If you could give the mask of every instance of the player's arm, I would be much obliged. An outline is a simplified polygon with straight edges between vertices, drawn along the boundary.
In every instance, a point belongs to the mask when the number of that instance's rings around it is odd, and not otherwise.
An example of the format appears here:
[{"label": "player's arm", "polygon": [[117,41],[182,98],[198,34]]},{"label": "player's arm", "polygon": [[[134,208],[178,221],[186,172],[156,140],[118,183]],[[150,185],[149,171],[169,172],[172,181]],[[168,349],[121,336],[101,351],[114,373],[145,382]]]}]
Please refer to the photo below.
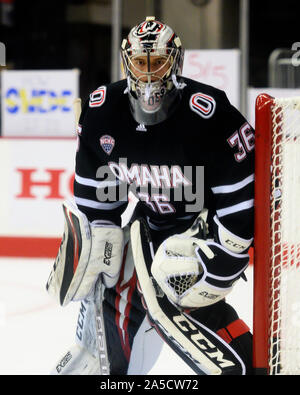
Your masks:
[{"label": "player's arm", "polygon": [[236,281],[241,277],[249,262],[248,250],[253,240],[254,147],[254,137],[253,130],[237,110],[232,107],[224,95],[224,101],[216,109],[213,124],[214,138],[210,164],[205,170],[205,182],[210,189],[210,198],[207,202],[209,207],[209,215],[205,226],[210,238],[208,240],[201,234],[192,230],[198,227],[192,226],[190,231],[168,238],[159,248],[154,258],[152,268],[152,274],[169,299],[181,307],[200,307],[215,303],[224,298],[232,289]]},{"label": "player's arm", "polygon": [[218,134],[218,140],[216,144],[216,157],[211,160],[206,179],[211,192],[210,213],[212,220],[212,227],[215,240],[228,249],[236,253],[243,253],[247,251],[253,240],[254,210],[254,130],[240,113],[228,103],[219,111],[219,119],[216,119],[215,127],[219,129],[223,128],[222,132]]},{"label": "player's arm", "polygon": [[87,100],[80,117],[78,127],[78,146],[76,156],[74,188],[74,198],[78,209],[86,215],[91,223],[96,220],[121,226],[121,216],[127,205],[127,186],[120,183],[118,179],[113,175],[108,166],[104,163],[99,162],[99,157],[96,150],[100,149],[99,142],[95,147],[95,140],[93,134],[90,130],[93,120],[91,112],[96,110],[89,108],[89,103]]}]

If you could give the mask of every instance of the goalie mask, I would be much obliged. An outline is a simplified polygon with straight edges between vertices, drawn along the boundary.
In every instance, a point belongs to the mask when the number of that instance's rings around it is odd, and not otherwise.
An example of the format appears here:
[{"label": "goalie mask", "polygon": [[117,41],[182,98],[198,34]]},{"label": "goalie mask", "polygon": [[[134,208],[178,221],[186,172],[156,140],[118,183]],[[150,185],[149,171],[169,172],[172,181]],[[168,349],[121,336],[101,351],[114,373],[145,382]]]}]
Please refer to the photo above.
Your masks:
[{"label": "goalie mask", "polygon": [[158,21],[153,17],[147,17],[145,21],[134,27],[130,32],[127,38],[123,40],[121,50],[123,66],[127,78],[128,86],[127,90],[129,97],[130,105],[133,116],[137,122],[147,125],[155,124],[163,121],[169,117],[175,109],[175,103],[180,93],[185,84],[177,82],[176,76],[181,74],[183,61],[183,51],[180,39],[170,27]]}]

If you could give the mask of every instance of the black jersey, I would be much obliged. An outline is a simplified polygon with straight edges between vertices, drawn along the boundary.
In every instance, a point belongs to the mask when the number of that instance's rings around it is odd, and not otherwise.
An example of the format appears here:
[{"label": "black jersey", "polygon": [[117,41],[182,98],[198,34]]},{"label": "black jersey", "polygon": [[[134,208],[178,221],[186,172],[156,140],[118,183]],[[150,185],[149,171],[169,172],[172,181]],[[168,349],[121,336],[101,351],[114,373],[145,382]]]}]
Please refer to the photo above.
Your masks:
[{"label": "black jersey", "polygon": [[229,102],[224,92],[213,87],[185,78],[181,79],[186,85],[181,92],[180,101],[168,119],[158,124],[149,126],[137,123],[132,116],[126,91],[126,80],[100,87],[91,94],[83,109],[78,126],[79,144],[76,159],[76,166],[74,190],[75,200],[80,210],[85,213],[90,221],[101,219],[120,224],[122,214],[127,206],[127,196],[129,189],[137,196],[150,227],[155,230],[170,229],[178,224],[195,216],[204,207],[209,209],[210,219],[216,214],[220,222],[232,233],[247,240],[253,237],[254,150],[254,131],[241,114]]}]

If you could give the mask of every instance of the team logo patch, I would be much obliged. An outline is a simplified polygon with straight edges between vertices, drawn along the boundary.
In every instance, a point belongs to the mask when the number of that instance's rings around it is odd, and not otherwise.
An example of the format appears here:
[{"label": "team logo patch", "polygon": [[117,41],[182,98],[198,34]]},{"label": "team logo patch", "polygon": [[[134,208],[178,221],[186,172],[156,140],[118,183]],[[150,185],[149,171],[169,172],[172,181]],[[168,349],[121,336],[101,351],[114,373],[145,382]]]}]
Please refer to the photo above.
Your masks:
[{"label": "team logo patch", "polygon": [[110,155],[114,147],[115,143],[115,142],[114,138],[108,135],[103,135],[100,139],[100,144],[102,148],[107,155]]},{"label": "team logo patch", "polygon": [[157,21],[145,21],[139,25],[133,33],[133,35],[139,38],[141,38],[149,34],[156,35],[157,35],[161,32],[165,25]]},{"label": "team logo patch", "polygon": [[106,87],[104,86],[98,87],[95,91],[90,94],[89,107],[100,107],[105,102],[106,96]]},{"label": "team logo patch", "polygon": [[214,99],[210,96],[202,93],[197,93],[193,95],[192,95],[190,99],[190,108],[199,115],[204,118],[209,118],[214,114],[216,107],[216,103]]}]

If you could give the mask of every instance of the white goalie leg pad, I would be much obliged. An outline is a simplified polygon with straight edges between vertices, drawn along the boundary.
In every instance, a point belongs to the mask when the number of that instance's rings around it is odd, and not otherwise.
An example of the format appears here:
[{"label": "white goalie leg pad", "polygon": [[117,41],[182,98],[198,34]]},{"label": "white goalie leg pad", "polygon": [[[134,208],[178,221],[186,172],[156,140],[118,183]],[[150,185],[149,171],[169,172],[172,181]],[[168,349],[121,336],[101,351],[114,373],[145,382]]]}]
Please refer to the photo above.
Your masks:
[{"label": "white goalie leg pad", "polygon": [[124,242],[123,230],[119,227],[112,225],[94,224],[89,222],[86,216],[77,209],[77,207],[70,202],[63,202],[63,208],[65,219],[65,226],[64,233],[60,248],[46,286],[49,293],[63,306],[67,305],[71,300],[78,301],[90,297],[95,284],[100,274],[106,287],[113,287],[117,282],[121,266]]},{"label": "white goalie leg pad", "polygon": [[97,357],[89,353],[87,349],[83,348],[76,344],[71,346],[57,362],[54,369],[50,373],[50,375],[99,375],[99,363]]},{"label": "white goalie leg pad", "polygon": [[78,316],[76,329],[75,344],[69,348],[57,362],[50,374],[53,375],[100,375],[102,374],[100,366],[99,355],[99,351],[98,347],[95,311],[95,301],[84,299],[86,300],[81,301]]},{"label": "white goalie leg pad", "polygon": [[96,332],[95,321],[95,317],[94,302],[89,300],[83,300],[80,304],[78,315],[76,330],[75,340],[77,345],[82,348],[85,348],[89,353],[95,357],[98,356],[97,349]]},{"label": "white goalie leg pad", "polygon": [[187,363],[184,362],[173,349],[168,346],[168,345],[151,325],[146,316],[143,322],[134,338],[127,375],[194,375],[196,374]]}]

